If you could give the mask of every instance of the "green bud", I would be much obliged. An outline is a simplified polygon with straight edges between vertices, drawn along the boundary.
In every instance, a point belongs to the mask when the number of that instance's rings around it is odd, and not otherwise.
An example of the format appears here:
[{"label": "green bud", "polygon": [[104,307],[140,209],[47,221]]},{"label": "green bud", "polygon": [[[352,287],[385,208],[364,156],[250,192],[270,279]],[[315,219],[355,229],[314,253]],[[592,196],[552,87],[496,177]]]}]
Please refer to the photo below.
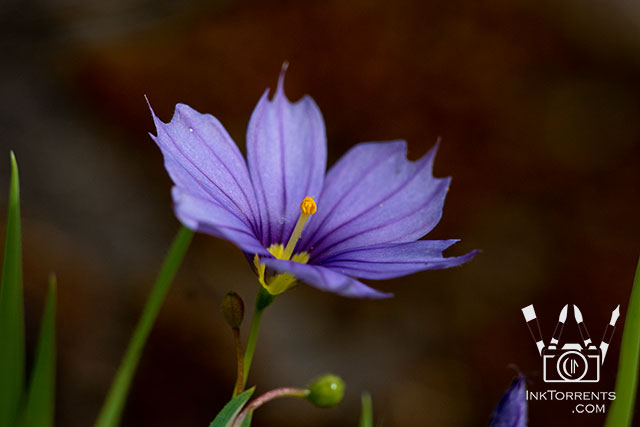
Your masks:
[{"label": "green bud", "polygon": [[341,378],[335,375],[327,374],[320,377],[316,380],[308,387],[309,392],[307,399],[316,406],[321,407],[331,407],[340,403],[344,395],[345,388],[345,384]]},{"label": "green bud", "polygon": [[244,304],[242,299],[237,293],[233,292],[229,292],[223,299],[221,305],[222,311],[225,318],[228,324],[234,329],[239,328],[243,320],[244,314]]}]

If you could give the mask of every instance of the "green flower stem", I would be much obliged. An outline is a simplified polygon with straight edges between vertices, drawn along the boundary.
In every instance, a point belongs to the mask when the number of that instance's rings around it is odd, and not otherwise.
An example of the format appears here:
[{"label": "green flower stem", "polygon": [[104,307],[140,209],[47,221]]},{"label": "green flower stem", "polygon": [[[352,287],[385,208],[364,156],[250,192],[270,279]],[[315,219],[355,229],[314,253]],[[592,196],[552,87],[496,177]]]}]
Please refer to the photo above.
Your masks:
[{"label": "green flower stem", "polygon": [[615,389],[616,397],[609,410],[605,425],[607,427],[624,427],[631,426],[634,409],[638,378],[638,368],[640,356],[640,261],[639,259],[626,316],[622,338],[618,369]]},{"label": "green flower stem", "polygon": [[305,398],[309,395],[310,391],[306,389],[291,387],[281,387],[265,393],[248,404],[236,418],[232,427],[241,426],[244,420],[248,415],[261,406],[266,403],[277,398],[288,397]]},{"label": "green flower stem", "polygon": [[234,344],[236,349],[237,365],[237,378],[232,397],[236,397],[242,390],[244,386],[244,359],[243,348],[239,328],[233,328]]},{"label": "green flower stem", "polygon": [[132,380],[141,356],[143,348],[167,293],[169,286],[174,278],[193,237],[193,232],[183,226],[175,238],[154,285],[121,363],[115,378],[112,384],[95,425],[97,427],[113,427],[118,426]]},{"label": "green flower stem", "polygon": [[242,388],[236,392],[241,392],[246,384],[256,346],[261,321],[264,310],[272,303],[275,297],[267,292],[262,286],[260,286],[256,300],[256,304],[251,324],[250,331],[244,356],[244,374],[242,380]]},{"label": "green flower stem", "polygon": [[260,310],[256,309],[253,316],[251,326],[250,332],[244,356],[244,372],[242,380],[242,386],[239,392],[243,390],[246,384],[252,361],[255,350],[257,340],[262,316],[264,309]]}]

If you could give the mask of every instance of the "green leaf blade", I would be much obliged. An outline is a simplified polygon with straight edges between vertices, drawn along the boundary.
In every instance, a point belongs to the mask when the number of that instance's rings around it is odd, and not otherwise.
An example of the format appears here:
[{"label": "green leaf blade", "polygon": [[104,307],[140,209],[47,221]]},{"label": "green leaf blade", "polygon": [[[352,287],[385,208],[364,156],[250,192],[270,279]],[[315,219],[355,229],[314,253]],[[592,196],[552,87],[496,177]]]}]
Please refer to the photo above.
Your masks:
[{"label": "green leaf blade", "polygon": [[359,423],[359,427],[373,427],[373,414],[371,394],[367,393],[363,393],[361,399],[361,414]]},{"label": "green leaf blade", "polygon": [[0,342],[2,346],[0,353],[0,425],[4,426],[14,425],[17,420],[24,391],[25,373],[25,352],[22,271],[21,236],[19,191],[19,177],[17,164],[14,154],[11,152],[11,178],[3,264],[0,285]]},{"label": "green leaf blade", "polygon": [[26,403],[23,427],[52,427],[54,423],[55,381],[56,348],[55,325],[57,289],[55,276],[51,275],[49,289],[45,306],[31,379]]},{"label": "green leaf blade", "polygon": [[248,411],[246,418],[243,421],[240,427],[250,427],[251,425],[253,413],[253,411]]},{"label": "green leaf blade", "polygon": [[638,367],[640,356],[640,261],[639,259],[626,316],[622,338],[618,370],[615,389],[616,398],[612,403],[605,423],[606,427],[624,427],[631,426],[634,409],[638,378]]},{"label": "green leaf blade", "polygon": [[193,231],[182,226],[174,240],[161,268],[151,292],[146,302],[141,316],[138,322],[109,391],[95,425],[97,427],[118,427],[132,380],[141,357],[144,346],[159,312],[170,285],[180,266],[189,246],[193,236]]},{"label": "green leaf blade", "polygon": [[228,402],[218,414],[212,422],[211,422],[209,427],[230,427],[235,418],[240,412],[255,391],[255,386],[241,393]]}]

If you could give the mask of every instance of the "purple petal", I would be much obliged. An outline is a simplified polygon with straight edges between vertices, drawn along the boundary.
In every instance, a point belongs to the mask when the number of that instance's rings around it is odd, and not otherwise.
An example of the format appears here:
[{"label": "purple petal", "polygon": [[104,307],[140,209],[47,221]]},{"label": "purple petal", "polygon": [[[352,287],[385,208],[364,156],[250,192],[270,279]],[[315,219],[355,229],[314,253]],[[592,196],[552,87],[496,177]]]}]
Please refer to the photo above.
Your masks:
[{"label": "purple petal", "polygon": [[274,243],[286,243],[300,214],[300,204],[306,196],[319,196],[322,187],[326,165],[326,138],[323,118],[315,102],[308,95],[294,103],[289,102],[285,95],[283,87],[285,69],[283,68],[273,100],[268,100],[268,91],[263,95],[252,114],[247,133],[247,154],[250,173],[259,205],[263,231],[261,236],[263,245],[268,246]]},{"label": "purple petal", "polygon": [[244,221],[228,209],[205,197],[185,191],[180,187],[174,186],[172,192],[175,213],[179,220],[188,228],[215,236],[230,241],[247,253],[265,255],[270,255],[268,252],[256,238],[253,232]]},{"label": "purple petal", "polygon": [[388,279],[402,276],[425,270],[443,269],[460,265],[470,260],[476,255],[477,251],[470,252],[462,256],[444,258],[441,252],[459,240],[421,240],[413,242],[394,244],[383,244],[344,250],[318,262],[318,264],[351,276],[367,279]]},{"label": "purple petal", "polygon": [[526,378],[521,374],[517,377],[509,388],[500,399],[495,409],[490,423],[490,427],[526,427],[527,423],[527,404],[525,392],[526,388]]},{"label": "purple petal", "polygon": [[151,136],[163,152],[166,168],[174,183],[185,192],[214,203],[238,217],[254,234],[258,234],[260,225],[256,199],[245,162],[237,146],[217,119],[210,115],[201,114],[184,104],[177,104],[171,123],[165,124],[151,110],[157,131],[157,137]]},{"label": "purple petal", "polygon": [[430,231],[439,221],[450,178],[437,179],[432,176],[432,166],[437,146],[418,161],[412,163],[406,159],[406,144],[403,140],[384,143],[368,143],[358,144],[343,156],[328,172],[323,190],[318,200],[318,211],[309,221],[299,248],[310,252],[312,262],[347,249],[385,243],[395,243],[415,241]]},{"label": "purple petal", "polygon": [[302,281],[321,290],[335,293],[346,297],[378,299],[392,297],[391,293],[384,293],[371,288],[355,279],[322,266],[312,265],[271,258],[260,259],[267,267],[280,273],[291,273]]}]

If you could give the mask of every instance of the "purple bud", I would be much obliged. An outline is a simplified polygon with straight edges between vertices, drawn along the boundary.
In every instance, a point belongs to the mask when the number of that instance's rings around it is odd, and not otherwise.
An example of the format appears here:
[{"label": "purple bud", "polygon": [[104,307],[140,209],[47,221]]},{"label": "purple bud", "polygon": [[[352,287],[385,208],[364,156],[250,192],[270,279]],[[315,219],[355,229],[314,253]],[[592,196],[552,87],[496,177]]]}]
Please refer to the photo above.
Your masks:
[{"label": "purple bud", "polygon": [[522,374],[518,374],[518,377],[514,380],[509,388],[501,397],[495,409],[490,422],[490,427],[526,427],[527,421],[526,380]]}]

